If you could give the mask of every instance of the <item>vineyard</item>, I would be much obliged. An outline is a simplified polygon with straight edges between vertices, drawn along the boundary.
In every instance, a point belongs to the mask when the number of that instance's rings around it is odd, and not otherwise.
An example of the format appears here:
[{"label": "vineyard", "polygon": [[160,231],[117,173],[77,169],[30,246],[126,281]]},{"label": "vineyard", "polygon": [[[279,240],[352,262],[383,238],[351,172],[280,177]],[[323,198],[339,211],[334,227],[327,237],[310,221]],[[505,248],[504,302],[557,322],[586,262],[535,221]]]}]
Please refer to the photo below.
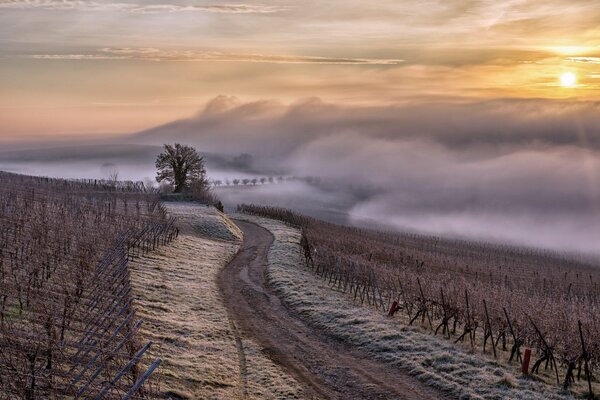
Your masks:
[{"label": "vineyard", "polygon": [[128,260],[173,240],[178,232],[155,193],[146,192],[142,184],[127,182],[78,181],[32,177],[0,172],[0,399],[74,398],[113,399],[148,399],[157,397],[157,382],[151,376],[161,359],[148,359],[150,343],[144,343],[138,332],[142,322],[136,315],[129,279]]},{"label": "vineyard", "polygon": [[554,252],[409,234],[376,231],[335,225],[278,208],[249,205],[240,205],[239,210],[246,213],[279,220],[302,229],[302,247],[306,264],[333,287],[348,294],[357,302],[375,307],[392,316],[401,312],[410,325],[418,323],[436,335],[441,335],[454,342],[460,342],[511,363],[523,362],[525,348],[535,349],[530,371],[533,375],[547,370],[558,385],[568,388],[577,380],[586,386],[589,397],[593,398],[592,384],[596,381],[595,374],[600,364],[600,268],[588,262],[575,260]]}]

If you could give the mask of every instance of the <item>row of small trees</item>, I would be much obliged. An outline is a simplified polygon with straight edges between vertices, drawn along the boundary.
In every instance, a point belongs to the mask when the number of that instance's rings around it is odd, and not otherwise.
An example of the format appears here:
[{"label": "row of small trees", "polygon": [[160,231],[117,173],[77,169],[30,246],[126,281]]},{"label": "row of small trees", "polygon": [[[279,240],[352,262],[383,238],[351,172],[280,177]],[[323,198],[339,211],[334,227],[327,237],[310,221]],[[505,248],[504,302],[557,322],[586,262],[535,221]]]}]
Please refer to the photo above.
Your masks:
[{"label": "row of small trees", "polygon": [[262,177],[260,178],[244,178],[240,179],[236,178],[231,180],[227,179],[223,181],[218,179],[211,182],[213,186],[218,187],[223,185],[228,186],[232,185],[236,186],[241,184],[242,185],[246,185],[253,184],[251,185],[263,184],[270,183],[268,184],[279,183],[283,183],[286,178],[280,177],[276,178],[270,177]]},{"label": "row of small trees", "polygon": [[289,182],[305,182],[310,184],[314,183],[318,183],[320,181],[318,178],[310,177],[299,177],[291,176],[287,177],[281,176],[276,177],[270,176],[269,177],[251,178],[239,178],[220,180],[219,179],[210,181],[210,182],[214,187],[227,186],[249,185],[266,184],[279,184]]}]

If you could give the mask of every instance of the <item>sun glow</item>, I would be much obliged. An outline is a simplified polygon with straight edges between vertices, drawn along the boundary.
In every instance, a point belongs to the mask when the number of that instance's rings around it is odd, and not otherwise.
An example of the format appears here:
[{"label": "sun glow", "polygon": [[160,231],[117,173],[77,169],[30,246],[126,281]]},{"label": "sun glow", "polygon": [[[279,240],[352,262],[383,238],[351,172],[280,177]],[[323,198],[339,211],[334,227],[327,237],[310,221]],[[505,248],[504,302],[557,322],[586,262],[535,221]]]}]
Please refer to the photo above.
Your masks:
[{"label": "sun glow", "polygon": [[570,72],[564,72],[560,77],[560,82],[561,86],[566,87],[572,87],[576,86],[577,81],[577,77],[574,73]]},{"label": "sun glow", "polygon": [[560,54],[567,55],[577,55],[591,52],[596,48],[589,46],[551,46],[547,48]]}]

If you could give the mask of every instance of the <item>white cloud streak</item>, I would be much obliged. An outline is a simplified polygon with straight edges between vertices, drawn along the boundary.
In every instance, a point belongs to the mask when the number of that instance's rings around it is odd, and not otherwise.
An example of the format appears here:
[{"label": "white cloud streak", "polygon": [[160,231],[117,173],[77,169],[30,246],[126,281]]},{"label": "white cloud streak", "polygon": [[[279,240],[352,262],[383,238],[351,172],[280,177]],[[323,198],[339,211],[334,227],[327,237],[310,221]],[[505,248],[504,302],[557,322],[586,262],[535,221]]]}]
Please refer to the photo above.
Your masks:
[{"label": "white cloud streak", "polygon": [[39,54],[28,56],[29,58],[53,60],[129,60],[152,61],[179,61],[192,62],[215,61],[247,62],[293,64],[336,64],[359,65],[395,65],[403,63],[401,59],[349,58],[325,57],[318,56],[284,55],[240,53],[207,52],[191,50],[164,50],[153,48],[102,48],[97,53],[89,54]]},{"label": "white cloud streak", "polygon": [[245,14],[262,14],[273,13],[285,10],[288,7],[261,5],[239,4],[186,5],[170,4],[155,4],[151,5],[136,3],[103,3],[94,1],[76,0],[0,0],[0,8],[11,9],[34,9],[57,10],[110,11],[124,11],[134,13],[142,13],[146,14],[153,13],[197,12],[222,13]]},{"label": "white cloud streak", "polygon": [[572,57],[568,58],[568,60],[573,62],[584,63],[596,64],[600,64],[600,57]]}]

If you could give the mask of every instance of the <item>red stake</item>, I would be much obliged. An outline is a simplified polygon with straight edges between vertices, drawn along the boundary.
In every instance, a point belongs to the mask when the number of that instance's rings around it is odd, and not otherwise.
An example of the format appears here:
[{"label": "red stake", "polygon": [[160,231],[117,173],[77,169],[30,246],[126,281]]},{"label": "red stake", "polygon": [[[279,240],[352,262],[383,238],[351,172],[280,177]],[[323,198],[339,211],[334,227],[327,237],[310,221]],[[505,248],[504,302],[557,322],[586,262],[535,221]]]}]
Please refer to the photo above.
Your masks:
[{"label": "red stake", "polygon": [[522,368],[522,373],[526,375],[528,374],[529,365],[531,356],[531,349],[527,348],[525,351],[523,359]]},{"label": "red stake", "polygon": [[400,308],[398,304],[398,301],[393,301],[388,312],[388,316],[393,317],[393,316]]}]

